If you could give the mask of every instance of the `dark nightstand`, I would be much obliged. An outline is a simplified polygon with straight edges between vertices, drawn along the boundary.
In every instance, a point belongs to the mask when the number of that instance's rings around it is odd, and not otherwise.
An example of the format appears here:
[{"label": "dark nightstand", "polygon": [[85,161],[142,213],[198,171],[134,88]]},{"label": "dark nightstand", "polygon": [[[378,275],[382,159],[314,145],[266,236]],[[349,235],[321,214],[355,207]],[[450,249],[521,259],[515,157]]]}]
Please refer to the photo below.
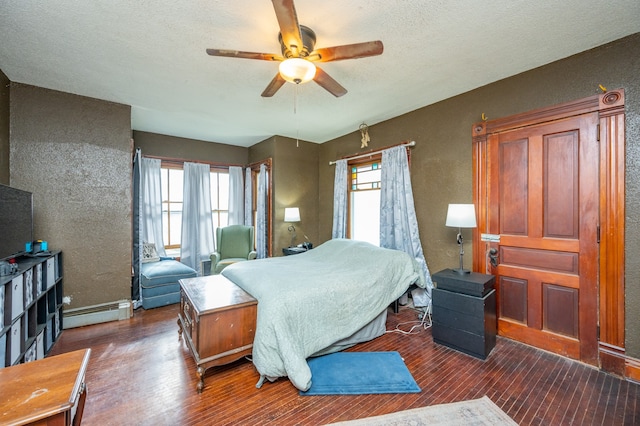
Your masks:
[{"label": "dark nightstand", "polygon": [[435,342],[484,360],[495,346],[497,329],[496,306],[496,300],[494,286],[495,276],[477,273],[460,274],[450,269],[445,269],[431,276],[434,282],[433,297],[433,318],[432,335]]},{"label": "dark nightstand", "polygon": [[303,247],[288,247],[282,249],[283,253],[285,256],[299,254],[308,251],[308,249]]}]

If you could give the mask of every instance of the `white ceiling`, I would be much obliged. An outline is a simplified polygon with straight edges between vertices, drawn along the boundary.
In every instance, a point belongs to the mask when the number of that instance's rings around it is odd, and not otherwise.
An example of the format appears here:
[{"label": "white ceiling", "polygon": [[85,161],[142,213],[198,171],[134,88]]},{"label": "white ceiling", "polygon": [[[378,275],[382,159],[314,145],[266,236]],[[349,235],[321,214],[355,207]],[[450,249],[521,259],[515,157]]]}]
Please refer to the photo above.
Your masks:
[{"label": "white ceiling", "polygon": [[0,7],[0,68],[12,81],[132,105],[132,129],[248,147],[275,134],[320,143],[357,130],[362,121],[371,125],[515,74],[548,63],[640,31],[640,0],[562,0],[348,0],[295,0],[299,21],[317,32],[317,48],[376,40],[384,42],[384,53],[380,56],[322,64],[322,68],[349,91],[345,96],[337,99],[313,82],[299,85],[296,102],[295,85],[287,83],[271,99],[259,96],[277,72],[277,62],[207,56],[206,47],[280,54],[277,20],[269,0],[46,0],[2,0]]}]

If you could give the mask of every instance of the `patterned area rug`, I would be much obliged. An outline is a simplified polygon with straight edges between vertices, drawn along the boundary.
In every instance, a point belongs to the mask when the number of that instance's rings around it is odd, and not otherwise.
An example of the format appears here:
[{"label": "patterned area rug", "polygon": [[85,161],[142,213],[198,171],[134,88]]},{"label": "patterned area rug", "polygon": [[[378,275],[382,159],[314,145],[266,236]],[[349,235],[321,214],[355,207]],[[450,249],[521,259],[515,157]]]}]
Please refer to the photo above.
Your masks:
[{"label": "patterned area rug", "polygon": [[503,425],[518,426],[515,422],[486,396],[480,399],[438,405],[414,409],[378,416],[344,422],[332,423],[332,425],[338,425],[357,426],[361,425],[374,426],[414,426],[433,425],[462,426]]}]

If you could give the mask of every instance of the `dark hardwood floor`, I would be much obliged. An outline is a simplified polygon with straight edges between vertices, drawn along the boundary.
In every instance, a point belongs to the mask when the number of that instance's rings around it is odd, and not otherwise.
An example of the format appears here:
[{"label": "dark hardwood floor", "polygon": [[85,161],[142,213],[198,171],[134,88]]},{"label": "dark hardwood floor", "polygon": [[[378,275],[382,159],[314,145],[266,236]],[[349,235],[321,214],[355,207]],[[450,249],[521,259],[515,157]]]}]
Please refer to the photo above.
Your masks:
[{"label": "dark hardwood floor", "polygon": [[[52,350],[53,355],[87,347],[93,349],[86,378],[88,391],[83,420],[84,425],[208,425],[237,424],[318,425],[332,422],[366,417],[431,405],[479,398],[486,395],[521,425],[640,425],[640,385],[606,374],[588,366],[499,337],[495,348],[485,362],[433,343],[430,329],[411,335],[392,333],[350,349],[360,351],[398,350],[423,392],[415,394],[342,396],[300,396],[288,380],[282,379],[255,389],[258,376],[249,361],[242,360],[230,365],[211,369],[207,374],[203,394],[196,393],[195,364],[183,341],[178,339],[177,322],[178,304],[146,311],[141,308],[128,320],[65,330]],[[418,313],[408,308],[402,308],[397,315],[390,311],[387,325],[390,330],[399,322],[415,321]]]}]

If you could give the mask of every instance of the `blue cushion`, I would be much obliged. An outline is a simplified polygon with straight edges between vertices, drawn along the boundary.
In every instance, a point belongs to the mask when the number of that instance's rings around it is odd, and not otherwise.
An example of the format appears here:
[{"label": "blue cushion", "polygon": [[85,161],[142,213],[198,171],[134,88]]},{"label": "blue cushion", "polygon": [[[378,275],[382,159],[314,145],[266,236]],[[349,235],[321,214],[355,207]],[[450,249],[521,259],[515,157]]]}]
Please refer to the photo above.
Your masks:
[{"label": "blue cushion", "polygon": [[197,276],[197,272],[188,266],[176,260],[162,260],[157,262],[145,263],[141,264],[141,284],[143,288],[153,287],[176,283],[181,279],[185,278],[189,278]]}]

